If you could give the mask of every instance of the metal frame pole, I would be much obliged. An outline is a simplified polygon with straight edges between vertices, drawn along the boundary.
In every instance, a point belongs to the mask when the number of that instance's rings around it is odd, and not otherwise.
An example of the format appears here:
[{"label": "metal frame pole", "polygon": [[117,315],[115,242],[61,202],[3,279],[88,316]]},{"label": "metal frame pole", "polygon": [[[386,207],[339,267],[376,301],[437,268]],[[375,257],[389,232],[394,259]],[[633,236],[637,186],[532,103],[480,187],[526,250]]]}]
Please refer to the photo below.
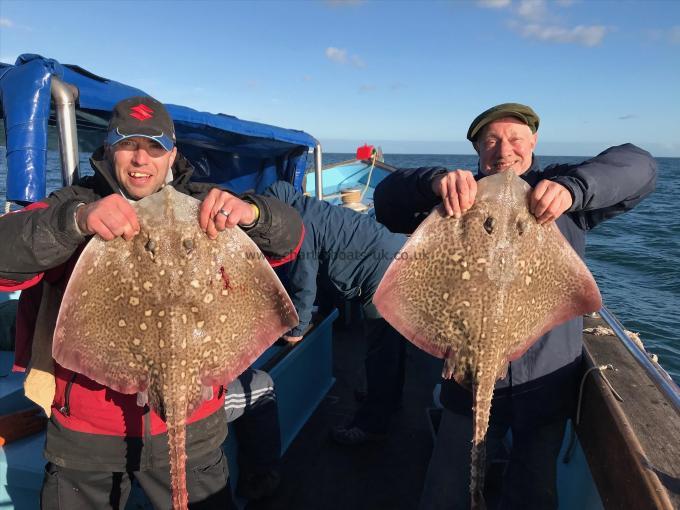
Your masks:
[{"label": "metal frame pole", "polygon": [[79,153],[75,109],[78,92],[77,88],[64,82],[56,76],[51,76],[51,93],[55,109],[57,121],[57,127],[59,138],[59,145],[62,167],[62,181],[64,186],[71,185],[79,176]]}]

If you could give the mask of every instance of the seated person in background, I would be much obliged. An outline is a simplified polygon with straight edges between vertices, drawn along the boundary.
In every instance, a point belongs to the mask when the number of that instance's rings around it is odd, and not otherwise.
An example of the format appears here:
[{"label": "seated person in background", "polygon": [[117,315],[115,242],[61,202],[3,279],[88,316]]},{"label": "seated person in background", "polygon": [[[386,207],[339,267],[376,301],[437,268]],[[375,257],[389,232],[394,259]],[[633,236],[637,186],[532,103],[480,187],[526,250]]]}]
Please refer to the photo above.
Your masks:
[{"label": "seated person in background", "polygon": [[231,383],[227,387],[224,405],[229,423],[233,422],[238,445],[238,458],[239,470],[236,494],[250,500],[257,500],[267,497],[278,487],[280,480],[279,470],[281,446],[277,404],[273,381],[267,372],[255,369],[248,369]]},{"label": "seated person in background", "polygon": [[333,428],[332,438],[340,444],[355,445],[386,437],[391,417],[400,405],[404,379],[405,339],[380,316],[372,302],[373,295],[385,271],[406,240],[405,236],[391,233],[371,217],[306,196],[296,190],[288,183],[279,181],[265,190],[264,195],[276,198],[296,209],[302,216],[305,233],[298,256],[289,266],[287,289],[299,315],[300,323],[284,337],[292,342],[299,341],[309,325],[317,290],[317,274],[321,273],[332,285],[342,298],[360,300],[365,318],[364,328],[367,345],[366,363],[367,395],[350,424]]}]

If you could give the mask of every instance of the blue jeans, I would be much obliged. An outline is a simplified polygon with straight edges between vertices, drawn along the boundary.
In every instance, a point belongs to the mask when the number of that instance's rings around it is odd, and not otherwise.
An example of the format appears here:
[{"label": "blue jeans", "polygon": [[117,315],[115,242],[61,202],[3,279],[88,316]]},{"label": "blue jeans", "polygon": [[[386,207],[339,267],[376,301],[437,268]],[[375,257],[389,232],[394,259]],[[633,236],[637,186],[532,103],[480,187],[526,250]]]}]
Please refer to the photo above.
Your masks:
[{"label": "blue jeans", "polygon": [[[556,509],[558,504],[556,483],[557,471],[557,460],[565,431],[566,419],[561,419],[543,426],[523,430],[512,429],[512,445],[509,462],[504,474],[500,505],[500,509]],[[468,510],[470,506],[470,457],[472,434],[472,422],[471,417],[453,413],[444,409],[420,502],[419,510],[450,510],[455,509]],[[490,423],[486,439],[487,462],[493,460],[502,447],[502,441],[510,427],[506,424]]]}]

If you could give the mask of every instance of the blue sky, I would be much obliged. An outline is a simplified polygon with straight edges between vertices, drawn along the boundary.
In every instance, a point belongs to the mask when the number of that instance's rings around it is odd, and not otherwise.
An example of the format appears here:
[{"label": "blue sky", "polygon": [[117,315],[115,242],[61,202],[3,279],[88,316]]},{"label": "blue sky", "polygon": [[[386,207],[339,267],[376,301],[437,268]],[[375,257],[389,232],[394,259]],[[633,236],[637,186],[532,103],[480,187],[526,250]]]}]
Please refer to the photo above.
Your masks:
[{"label": "blue sky", "polygon": [[325,151],[352,151],[360,142],[379,144],[390,153],[472,153],[464,135],[471,120],[484,109],[500,102],[515,101],[532,105],[541,117],[538,154],[591,156],[610,145],[632,141],[658,156],[680,156],[680,1],[537,0],[433,1],[406,2],[374,1],[127,2],[83,1],[40,2],[0,0],[0,61],[12,63],[20,53],[37,53],[65,63],[75,63],[97,74],[138,87],[163,101],[307,131],[321,141]]}]

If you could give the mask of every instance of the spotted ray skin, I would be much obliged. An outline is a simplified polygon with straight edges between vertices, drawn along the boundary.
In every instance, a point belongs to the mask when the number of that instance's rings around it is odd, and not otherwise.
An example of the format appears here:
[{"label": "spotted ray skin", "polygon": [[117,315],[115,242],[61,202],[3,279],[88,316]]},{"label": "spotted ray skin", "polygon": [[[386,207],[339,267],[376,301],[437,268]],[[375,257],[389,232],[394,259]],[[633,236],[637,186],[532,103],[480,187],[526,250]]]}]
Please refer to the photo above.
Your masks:
[{"label": "spotted ray skin", "polygon": [[120,238],[106,242],[95,236],[87,245],[77,263],[64,295],[53,339],[53,356],[61,365],[122,393],[138,395],[140,405],[146,402],[167,422],[170,455],[173,509],[187,508],[185,434],[186,420],[205,400],[212,397],[212,385],[225,385],[235,378],[283,333],[296,325],[298,318],[292,303],[275,274],[255,244],[239,228],[227,229],[213,242],[200,229],[198,223],[199,202],[166,186],[162,191],[134,203],[141,231],[129,243]]},{"label": "spotted ray skin", "polygon": [[530,186],[511,171],[480,179],[474,206],[459,219],[447,217],[441,206],[434,210],[417,229],[388,269],[375,294],[374,303],[385,319],[414,344],[432,355],[445,359],[443,375],[471,387],[473,394],[473,443],[471,455],[471,493],[473,507],[484,507],[482,495],[485,459],[484,439],[487,431],[495,381],[506,375],[508,362],[518,358],[542,335],[557,325],[579,315],[597,310],[601,307],[600,292],[588,269],[560,232],[554,222],[540,226],[528,208]]}]

